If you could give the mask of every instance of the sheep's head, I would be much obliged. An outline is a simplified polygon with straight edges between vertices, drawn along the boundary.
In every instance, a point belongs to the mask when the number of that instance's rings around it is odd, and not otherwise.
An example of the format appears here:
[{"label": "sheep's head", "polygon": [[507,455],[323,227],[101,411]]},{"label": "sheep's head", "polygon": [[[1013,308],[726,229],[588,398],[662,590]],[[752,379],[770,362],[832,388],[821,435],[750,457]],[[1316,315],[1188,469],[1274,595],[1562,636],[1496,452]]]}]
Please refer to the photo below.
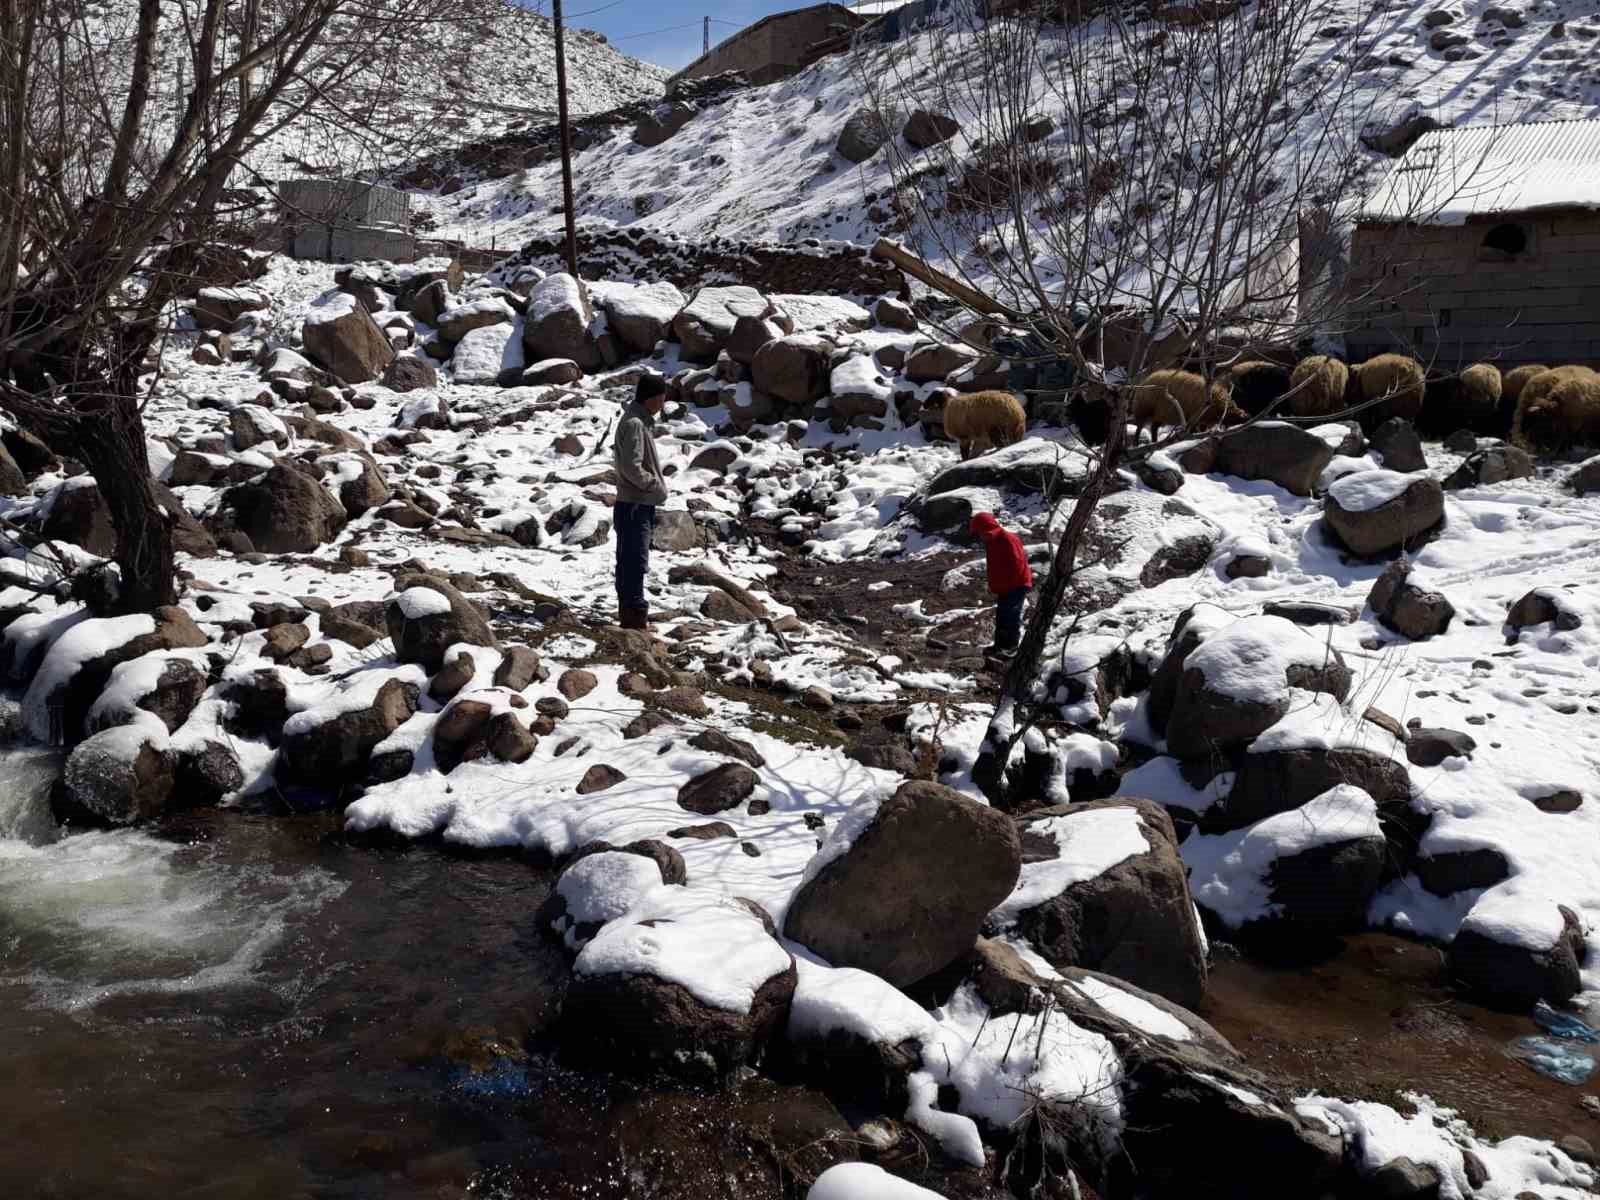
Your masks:
[{"label": "sheep's head", "polygon": [[1534,400],[1523,409],[1521,424],[1522,434],[1530,448],[1546,452],[1558,449],[1567,443],[1567,433],[1562,407],[1555,396],[1543,396]]}]

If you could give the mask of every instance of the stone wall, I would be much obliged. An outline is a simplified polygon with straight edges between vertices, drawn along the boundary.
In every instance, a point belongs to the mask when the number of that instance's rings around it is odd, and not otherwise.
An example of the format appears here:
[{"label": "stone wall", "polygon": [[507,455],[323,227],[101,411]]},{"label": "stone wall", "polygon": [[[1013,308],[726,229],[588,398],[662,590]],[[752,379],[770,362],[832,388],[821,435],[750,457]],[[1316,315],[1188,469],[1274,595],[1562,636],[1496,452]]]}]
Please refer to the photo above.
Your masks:
[{"label": "stone wall", "polygon": [[[1353,359],[1403,347],[1448,368],[1486,359],[1510,366],[1523,362],[1556,364],[1600,362],[1600,214],[1576,213],[1509,214],[1475,219],[1457,227],[1359,225],[1352,237],[1348,294],[1360,298],[1355,328],[1346,340]],[[1483,243],[1500,226],[1513,226],[1525,241],[1525,250],[1511,254]]]},{"label": "stone wall", "polygon": [[[712,238],[690,240],[633,228],[578,231],[579,273],[591,279],[637,278],[668,281],[686,291],[708,284],[744,283],[767,293],[821,294],[875,296],[885,294],[910,298],[905,276],[894,266],[871,258],[869,250],[851,243],[810,240],[795,244],[757,243]],[[546,271],[563,271],[564,237],[559,232],[529,241],[507,264],[529,264]]]}]

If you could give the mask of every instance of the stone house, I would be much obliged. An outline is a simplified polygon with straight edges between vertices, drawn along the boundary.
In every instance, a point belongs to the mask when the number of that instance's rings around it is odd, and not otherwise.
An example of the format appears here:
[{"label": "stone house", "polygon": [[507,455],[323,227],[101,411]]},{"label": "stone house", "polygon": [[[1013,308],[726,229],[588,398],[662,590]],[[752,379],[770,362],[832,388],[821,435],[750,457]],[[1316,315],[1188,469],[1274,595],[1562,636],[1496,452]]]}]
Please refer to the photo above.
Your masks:
[{"label": "stone house", "polygon": [[766,84],[794,74],[823,55],[824,49],[867,22],[868,17],[840,4],[825,3],[799,9],[772,14],[737,32],[672,76],[667,87],[685,80],[738,71],[756,85]]},{"label": "stone house", "polygon": [[1345,294],[1352,305],[1347,343],[1352,360],[1399,349],[1448,369],[1482,360],[1508,367],[1521,363],[1600,363],[1600,119],[1435,130],[1424,134],[1393,166],[1361,208],[1352,234]]}]

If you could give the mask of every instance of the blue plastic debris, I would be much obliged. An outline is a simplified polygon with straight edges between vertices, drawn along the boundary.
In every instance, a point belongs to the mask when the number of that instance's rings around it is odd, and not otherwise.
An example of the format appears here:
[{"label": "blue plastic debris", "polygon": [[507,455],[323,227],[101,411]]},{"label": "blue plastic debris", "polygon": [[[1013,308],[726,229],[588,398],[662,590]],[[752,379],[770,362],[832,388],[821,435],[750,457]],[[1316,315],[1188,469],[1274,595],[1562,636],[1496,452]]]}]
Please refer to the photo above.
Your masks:
[{"label": "blue plastic debris", "polygon": [[1532,1014],[1537,1023],[1554,1037],[1586,1043],[1600,1043],[1600,1032],[1577,1017],[1556,1010],[1541,1000],[1535,1007]]},{"label": "blue plastic debris", "polygon": [[497,1057],[487,1070],[480,1071],[464,1067],[452,1071],[451,1087],[460,1093],[478,1099],[507,1099],[525,1097],[531,1093],[531,1083],[527,1066],[504,1057]]},{"label": "blue plastic debris", "polygon": [[1527,1035],[1514,1040],[1508,1048],[1508,1053],[1543,1074],[1567,1084],[1580,1085],[1586,1082],[1595,1069],[1595,1059],[1568,1041],[1535,1035]]}]

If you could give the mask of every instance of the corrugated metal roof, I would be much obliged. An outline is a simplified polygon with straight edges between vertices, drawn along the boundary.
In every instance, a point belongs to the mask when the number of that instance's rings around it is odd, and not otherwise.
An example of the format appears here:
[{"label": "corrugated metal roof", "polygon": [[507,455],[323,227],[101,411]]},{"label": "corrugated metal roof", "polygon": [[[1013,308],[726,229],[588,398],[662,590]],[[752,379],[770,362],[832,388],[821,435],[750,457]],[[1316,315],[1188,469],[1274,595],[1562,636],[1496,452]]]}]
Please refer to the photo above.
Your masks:
[{"label": "corrugated metal roof", "polygon": [[1470,217],[1565,208],[1600,208],[1600,119],[1504,125],[1488,125],[1436,130],[1423,135],[1393,167],[1362,206],[1360,220],[1401,221],[1427,225],[1460,225]]}]

